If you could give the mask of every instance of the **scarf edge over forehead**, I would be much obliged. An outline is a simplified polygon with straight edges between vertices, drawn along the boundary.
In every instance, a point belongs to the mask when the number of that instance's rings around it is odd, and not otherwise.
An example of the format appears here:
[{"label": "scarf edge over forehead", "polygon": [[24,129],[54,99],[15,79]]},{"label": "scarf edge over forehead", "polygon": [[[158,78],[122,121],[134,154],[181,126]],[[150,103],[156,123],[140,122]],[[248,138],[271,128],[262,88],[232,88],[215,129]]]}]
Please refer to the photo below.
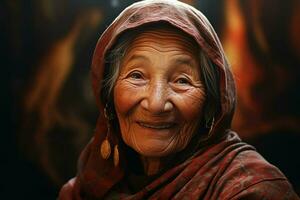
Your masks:
[{"label": "scarf edge over forehead", "polygon": [[[200,47],[213,63],[217,66],[220,73],[220,99],[221,111],[216,115],[215,124],[212,130],[212,135],[217,133],[225,135],[225,130],[230,128],[232,118],[235,106],[235,88],[233,78],[225,55],[219,40],[214,30],[204,15],[193,7],[175,0],[147,0],[135,3],[125,9],[112,23],[105,31],[97,42],[92,61],[92,70],[91,68],[93,90],[100,113],[103,113],[104,106],[100,100],[101,86],[105,64],[105,57],[107,52],[114,44],[117,39],[122,33],[149,23],[168,23],[174,27],[183,31],[193,38]],[[100,197],[119,180],[123,177],[123,171],[121,166],[114,167],[113,164],[102,159],[100,155],[99,150],[101,143],[105,137],[106,131],[106,122],[103,114],[100,114],[97,123],[95,134],[92,141],[83,152],[79,161],[79,167],[78,178],[76,184],[78,188],[76,191],[84,191],[95,196]],[[98,174],[100,170],[108,172],[104,176]]]}]

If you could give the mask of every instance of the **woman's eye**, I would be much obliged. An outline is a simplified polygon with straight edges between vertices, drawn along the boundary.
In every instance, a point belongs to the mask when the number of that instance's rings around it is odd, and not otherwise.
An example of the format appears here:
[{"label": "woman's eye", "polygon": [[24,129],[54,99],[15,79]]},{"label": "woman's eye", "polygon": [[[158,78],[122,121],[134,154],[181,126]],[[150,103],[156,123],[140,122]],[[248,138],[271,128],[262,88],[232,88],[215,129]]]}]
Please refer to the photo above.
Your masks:
[{"label": "woman's eye", "polygon": [[129,77],[133,79],[142,79],[143,77],[141,73],[139,72],[133,72],[129,74]]},{"label": "woman's eye", "polygon": [[180,78],[176,80],[176,83],[184,85],[190,85],[190,81],[186,78]]}]

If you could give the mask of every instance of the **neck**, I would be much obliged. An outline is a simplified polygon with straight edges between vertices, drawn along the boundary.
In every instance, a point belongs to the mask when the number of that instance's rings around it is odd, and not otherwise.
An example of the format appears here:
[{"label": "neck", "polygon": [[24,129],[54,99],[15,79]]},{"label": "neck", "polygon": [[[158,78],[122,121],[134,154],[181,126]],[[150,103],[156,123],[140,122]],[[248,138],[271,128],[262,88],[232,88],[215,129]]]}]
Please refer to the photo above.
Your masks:
[{"label": "neck", "polygon": [[157,174],[161,168],[162,167],[161,158],[149,157],[141,157],[141,158],[144,168],[145,173],[149,176]]}]

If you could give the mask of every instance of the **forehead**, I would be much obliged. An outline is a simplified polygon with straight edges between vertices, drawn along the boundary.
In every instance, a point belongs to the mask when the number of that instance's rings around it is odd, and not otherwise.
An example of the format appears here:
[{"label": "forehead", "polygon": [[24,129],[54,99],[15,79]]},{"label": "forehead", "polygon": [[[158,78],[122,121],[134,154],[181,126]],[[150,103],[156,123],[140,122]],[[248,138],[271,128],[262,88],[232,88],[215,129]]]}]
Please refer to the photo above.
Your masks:
[{"label": "forehead", "polygon": [[144,49],[144,50],[152,48],[152,50],[157,50],[162,53],[170,51],[179,51],[183,54],[189,54],[193,56],[198,55],[198,48],[196,44],[193,39],[182,32],[177,30],[174,28],[166,28],[160,27],[162,28],[151,29],[147,29],[138,33],[129,44],[128,53],[133,51],[137,49]]}]

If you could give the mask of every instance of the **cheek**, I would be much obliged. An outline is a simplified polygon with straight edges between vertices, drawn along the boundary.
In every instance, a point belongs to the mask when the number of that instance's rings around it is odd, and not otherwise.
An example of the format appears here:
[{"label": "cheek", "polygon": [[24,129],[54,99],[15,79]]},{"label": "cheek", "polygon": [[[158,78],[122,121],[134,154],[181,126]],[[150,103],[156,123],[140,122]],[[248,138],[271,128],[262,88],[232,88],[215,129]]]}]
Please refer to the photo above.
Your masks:
[{"label": "cheek", "polygon": [[183,117],[183,119],[186,123],[190,123],[190,122],[200,118],[202,117],[202,112],[204,104],[205,98],[206,100],[205,92],[203,89],[195,88],[192,89],[183,94],[178,94],[175,103],[180,112]]},{"label": "cheek", "polygon": [[132,139],[132,135],[130,134],[131,126],[131,116],[130,114],[139,101],[139,98],[138,93],[139,95],[138,89],[134,87],[127,82],[120,80],[122,81],[117,81],[117,82],[114,88],[114,100],[115,110],[119,121],[119,125],[121,130],[121,134],[123,139],[126,144],[130,146],[129,143],[130,145]]},{"label": "cheek", "polygon": [[139,95],[138,97],[139,91],[138,93],[139,89],[135,87],[134,87],[125,81],[117,81],[117,82],[114,88],[114,103],[117,114],[124,115],[130,111],[138,102],[139,100]]},{"label": "cheek", "polygon": [[180,132],[176,138],[176,144],[177,150],[181,150],[185,148],[186,147],[197,130],[198,124],[199,124],[201,119],[202,119],[202,112],[204,103],[206,98],[205,95],[205,91],[201,89],[196,88],[196,89],[191,90],[184,94],[185,95],[180,95],[180,98],[178,98],[177,106],[180,111],[182,118],[183,123]]}]

